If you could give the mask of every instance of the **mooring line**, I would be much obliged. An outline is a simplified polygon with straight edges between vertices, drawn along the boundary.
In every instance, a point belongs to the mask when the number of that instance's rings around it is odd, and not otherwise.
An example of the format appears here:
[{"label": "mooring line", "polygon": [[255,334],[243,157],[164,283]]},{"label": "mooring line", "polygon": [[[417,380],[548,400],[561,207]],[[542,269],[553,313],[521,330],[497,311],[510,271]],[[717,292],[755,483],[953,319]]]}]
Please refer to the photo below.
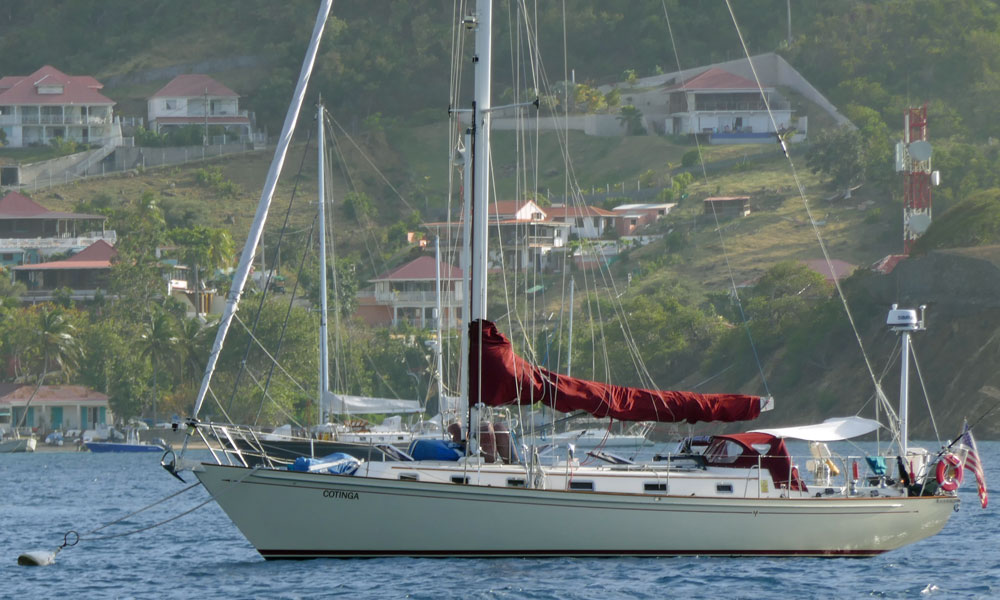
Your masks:
[{"label": "mooring line", "polygon": [[110,526],[116,524],[147,510],[194,488],[202,484],[199,482],[190,485],[151,504],[113,521],[109,522],[83,534],[80,539],[87,541],[97,539],[107,539],[107,537],[119,537],[121,534],[113,536],[104,536],[93,538],[85,537],[97,532]]}]

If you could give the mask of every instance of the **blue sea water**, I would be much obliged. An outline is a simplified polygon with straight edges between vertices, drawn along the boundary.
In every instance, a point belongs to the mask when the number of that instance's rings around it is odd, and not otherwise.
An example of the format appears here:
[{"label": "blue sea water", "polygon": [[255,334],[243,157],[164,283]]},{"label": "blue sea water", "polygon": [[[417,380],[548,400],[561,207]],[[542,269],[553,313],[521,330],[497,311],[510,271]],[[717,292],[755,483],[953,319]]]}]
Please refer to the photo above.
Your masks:
[{"label": "blue sea water", "polygon": [[[18,567],[16,557],[25,551],[57,548],[68,530],[85,533],[178,491],[185,487],[159,467],[157,454],[38,453],[0,456],[0,598],[525,598],[530,599],[695,598],[1000,598],[1000,506],[980,509],[971,473],[961,489],[962,505],[941,534],[905,548],[869,559],[656,558],[456,559],[420,559],[398,558],[264,562],[214,502],[164,525],[124,537],[85,541],[61,551],[54,566]],[[131,531],[174,517],[208,499],[201,486],[92,536]],[[980,442],[980,452],[987,469],[987,482],[1000,483],[1000,442]],[[1000,505],[1000,491],[993,490],[992,501]]]}]

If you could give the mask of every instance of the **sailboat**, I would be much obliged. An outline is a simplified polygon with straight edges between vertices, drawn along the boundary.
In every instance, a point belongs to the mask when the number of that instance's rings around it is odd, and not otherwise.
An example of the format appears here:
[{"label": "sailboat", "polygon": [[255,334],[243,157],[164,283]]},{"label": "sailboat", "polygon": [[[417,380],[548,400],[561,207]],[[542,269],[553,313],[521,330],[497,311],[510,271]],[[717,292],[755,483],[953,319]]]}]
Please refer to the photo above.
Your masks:
[{"label": "sailboat", "polygon": [[325,149],[325,113],[322,101],[317,104],[318,212],[317,216],[319,247],[319,379],[317,405],[321,423],[313,427],[308,437],[293,436],[290,427],[281,428],[269,434],[259,434],[248,428],[227,428],[224,435],[217,437],[225,440],[231,450],[248,466],[263,464],[283,464],[303,457],[319,459],[338,452],[369,460],[385,460],[387,444],[406,447],[411,439],[411,432],[402,428],[400,417],[389,417],[381,426],[357,428],[338,423],[329,423],[328,418],[334,415],[348,418],[352,415],[419,413],[423,410],[418,401],[339,394],[330,391],[329,358],[326,210],[327,203],[325,177],[326,164]]},{"label": "sailboat", "polygon": [[[855,417],[804,427],[687,439],[679,452],[642,463],[595,452],[599,464],[584,464],[570,451],[556,464],[542,464],[535,452],[519,447],[505,425],[505,405],[542,403],[562,412],[584,410],[595,416],[635,422],[735,422],[752,420],[773,406],[772,398],[742,394],[710,394],[630,388],[574,378],[543,369],[516,355],[507,337],[485,316],[486,235],[490,145],[491,1],[478,0],[475,14],[466,18],[466,26],[476,30],[475,95],[466,142],[466,182],[476,200],[464,209],[471,296],[461,396],[468,402],[469,414],[461,448],[424,461],[405,456],[385,461],[360,461],[349,471],[329,472],[325,465],[302,471],[246,467],[229,453],[213,451],[215,461],[197,462],[180,455],[164,465],[173,472],[190,469],[251,544],[267,559],[387,556],[657,556],[661,555],[868,556],[896,549],[939,533],[960,502],[954,490],[954,468],[939,485],[932,474],[945,457],[907,446],[905,415],[910,336],[923,328],[923,311],[891,307],[887,323],[903,339],[903,374],[899,468],[874,460],[864,475],[854,472],[854,459],[823,453],[823,443],[872,432],[879,423]],[[295,122],[330,1],[324,1],[275,158],[233,286],[188,428],[189,438],[216,426],[197,421],[212,371],[243,284],[281,162],[280,151]],[[794,465],[785,438],[813,441],[822,477],[807,481]],[[830,466],[839,462],[845,479],[838,483],[830,479]]]}]

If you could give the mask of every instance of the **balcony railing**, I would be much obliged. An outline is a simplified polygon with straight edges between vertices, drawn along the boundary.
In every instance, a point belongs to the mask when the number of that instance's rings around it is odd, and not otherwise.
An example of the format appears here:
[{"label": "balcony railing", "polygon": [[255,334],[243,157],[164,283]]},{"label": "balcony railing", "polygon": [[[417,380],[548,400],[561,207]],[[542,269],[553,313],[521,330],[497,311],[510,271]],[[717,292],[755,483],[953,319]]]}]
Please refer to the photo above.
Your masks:
[{"label": "balcony railing", "polygon": [[102,233],[98,232],[78,237],[50,238],[0,238],[0,250],[13,249],[49,249],[63,251],[75,248],[81,248],[89,246],[99,240],[103,240],[112,245],[117,241],[116,231],[110,230]]},{"label": "balcony railing", "polygon": [[0,125],[10,126],[37,125],[108,125],[112,123],[112,118],[108,116],[56,115],[0,115]]},{"label": "balcony railing", "polygon": [[189,107],[186,108],[174,109],[167,110],[163,109],[156,112],[152,117],[154,119],[167,117],[172,118],[179,117],[196,118],[215,117],[249,117],[249,110],[228,110],[224,108],[218,108],[208,111],[208,115],[202,107]]},{"label": "balcony railing", "polygon": [[[374,295],[376,302],[386,304],[394,304],[411,302],[428,303],[435,303],[437,300],[437,293],[433,291],[376,291]],[[441,293],[441,305],[456,306],[461,303],[463,296],[461,291],[450,291]]]},{"label": "balcony railing", "polygon": [[[767,110],[767,106],[762,102],[720,101],[696,101],[695,111],[731,111],[735,112],[746,111],[758,112]],[[772,100],[769,107],[774,110],[786,110],[790,108],[790,104],[786,101]]]}]

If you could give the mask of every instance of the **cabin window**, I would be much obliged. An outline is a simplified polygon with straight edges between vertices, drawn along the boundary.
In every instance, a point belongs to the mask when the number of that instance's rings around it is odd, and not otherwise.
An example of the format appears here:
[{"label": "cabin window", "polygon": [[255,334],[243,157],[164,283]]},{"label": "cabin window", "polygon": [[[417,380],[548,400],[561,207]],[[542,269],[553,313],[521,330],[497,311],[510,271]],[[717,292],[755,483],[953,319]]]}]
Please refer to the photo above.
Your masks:
[{"label": "cabin window", "polygon": [[457,484],[468,484],[470,479],[466,476],[451,476],[451,482]]},{"label": "cabin window", "polygon": [[415,473],[401,473],[399,476],[399,480],[404,481],[417,481],[419,476]]},{"label": "cabin window", "polygon": [[517,487],[522,488],[526,487],[525,479],[521,478],[507,478],[507,487]]},{"label": "cabin window", "polygon": [[733,492],[733,484],[729,483],[723,484],[717,484],[716,489],[717,487],[717,493],[721,493],[732,494]]},{"label": "cabin window", "polygon": [[667,493],[667,484],[664,482],[645,482],[644,485],[644,492],[649,493]]},{"label": "cabin window", "polygon": [[743,447],[739,444],[731,440],[718,440],[712,444],[706,452],[707,457],[713,464],[723,464],[735,462],[743,453]]},{"label": "cabin window", "polygon": [[593,481],[571,481],[569,487],[572,490],[579,490],[594,491],[594,485]]}]

